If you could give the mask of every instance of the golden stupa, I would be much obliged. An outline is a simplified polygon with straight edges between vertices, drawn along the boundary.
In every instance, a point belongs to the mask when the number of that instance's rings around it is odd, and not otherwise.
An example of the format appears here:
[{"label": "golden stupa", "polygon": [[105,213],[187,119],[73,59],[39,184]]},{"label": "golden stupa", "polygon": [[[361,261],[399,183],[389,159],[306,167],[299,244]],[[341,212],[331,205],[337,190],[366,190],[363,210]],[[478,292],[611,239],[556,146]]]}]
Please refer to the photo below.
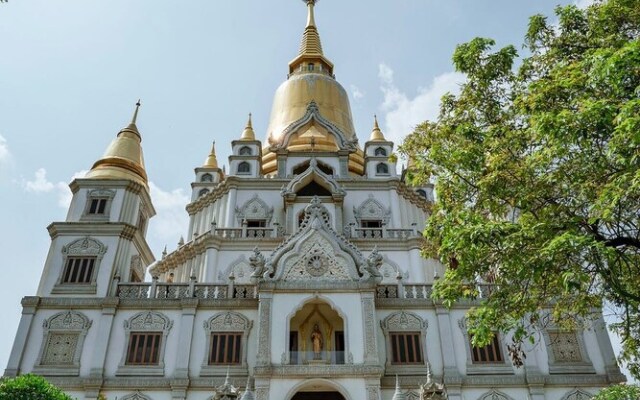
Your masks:
[{"label": "golden stupa", "polygon": [[[301,119],[306,113],[310,103],[314,102],[323,118],[340,130],[348,141],[357,140],[352,118],[347,92],[335,79],[333,72],[333,63],[324,56],[314,17],[314,6],[317,0],[306,0],[308,12],[307,21],[298,55],[290,62],[288,79],[277,89],[275,94],[267,134],[266,146],[263,150],[263,174],[270,174],[276,171],[276,154],[269,149],[271,145],[282,143],[284,131],[293,123]],[[335,136],[322,126],[313,122],[302,128],[291,137],[286,146],[288,152],[312,152],[335,151],[339,149]],[[364,160],[362,150],[358,149],[349,155],[349,172],[360,175],[364,172]]]}]

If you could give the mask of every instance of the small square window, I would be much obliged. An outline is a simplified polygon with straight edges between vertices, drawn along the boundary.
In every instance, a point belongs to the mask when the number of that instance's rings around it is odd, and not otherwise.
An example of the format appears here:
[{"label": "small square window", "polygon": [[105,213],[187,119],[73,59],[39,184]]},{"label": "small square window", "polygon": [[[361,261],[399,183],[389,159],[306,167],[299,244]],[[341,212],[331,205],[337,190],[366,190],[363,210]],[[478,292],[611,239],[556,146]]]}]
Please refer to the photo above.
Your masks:
[{"label": "small square window", "polygon": [[59,333],[50,333],[47,340],[45,350],[42,357],[41,365],[73,365],[75,353],[77,348],[79,337],[79,333],[72,333],[63,332]]},{"label": "small square window", "polygon": [[104,198],[93,198],[95,199],[91,199],[91,201],[88,214],[95,215],[101,215],[105,213],[107,203],[108,199]]},{"label": "small square window", "polygon": [[90,284],[92,280],[92,277],[95,265],[96,257],[68,257],[67,260],[61,283],[66,284]]},{"label": "small square window", "polygon": [[209,365],[220,364],[241,364],[241,347],[242,333],[236,332],[229,333],[211,333],[211,350],[209,356]]},{"label": "small square window", "polygon": [[127,365],[159,365],[159,355],[162,338],[162,332],[131,332],[130,336],[126,362]]}]

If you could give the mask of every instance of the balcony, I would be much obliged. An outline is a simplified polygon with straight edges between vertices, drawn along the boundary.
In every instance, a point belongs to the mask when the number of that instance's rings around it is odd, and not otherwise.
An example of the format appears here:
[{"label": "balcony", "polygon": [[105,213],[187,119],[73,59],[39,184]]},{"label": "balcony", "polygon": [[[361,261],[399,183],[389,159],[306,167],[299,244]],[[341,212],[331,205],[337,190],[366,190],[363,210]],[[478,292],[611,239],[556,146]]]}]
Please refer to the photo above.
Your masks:
[{"label": "balcony", "polygon": [[420,236],[415,229],[393,229],[384,227],[376,228],[362,228],[351,226],[345,229],[345,236],[352,239],[362,239],[366,240],[375,239],[385,239],[398,240],[421,237]]},{"label": "balcony", "polygon": [[345,364],[345,351],[323,351],[317,356],[313,351],[289,351],[289,365],[340,365]]},{"label": "balcony", "polygon": [[203,299],[258,299],[257,289],[255,285],[212,284],[198,283],[193,282],[187,283],[157,283],[155,279],[152,283],[118,283],[117,288],[117,297],[124,299],[167,299],[171,300],[192,298]]},{"label": "balcony", "polygon": [[[430,299],[432,294],[432,284],[395,284],[393,285],[378,285],[376,291],[376,298],[385,299]],[[488,298],[495,286],[495,284],[483,283],[475,283],[474,285],[477,291],[476,299],[481,299]]]}]

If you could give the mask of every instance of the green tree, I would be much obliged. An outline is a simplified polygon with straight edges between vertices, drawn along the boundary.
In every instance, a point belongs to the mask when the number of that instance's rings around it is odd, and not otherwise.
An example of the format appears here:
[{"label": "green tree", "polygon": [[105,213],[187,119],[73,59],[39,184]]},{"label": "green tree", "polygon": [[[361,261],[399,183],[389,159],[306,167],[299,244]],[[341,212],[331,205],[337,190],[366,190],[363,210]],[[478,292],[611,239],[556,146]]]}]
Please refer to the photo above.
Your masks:
[{"label": "green tree", "polygon": [[[621,360],[627,363],[633,375],[640,376],[640,142],[640,6],[637,0],[602,0],[583,10],[574,6],[556,7],[557,25],[538,15],[531,17],[524,44],[526,57],[520,59],[513,45],[495,51],[492,39],[477,38],[456,48],[453,59],[456,70],[467,75],[458,95],[444,95],[438,120],[423,122],[404,142],[399,151],[413,161],[409,176],[415,182],[434,181],[438,200],[425,230],[428,241],[426,256],[436,256],[451,266],[434,287],[434,296],[449,305],[458,300],[482,297],[480,304],[468,313],[468,326],[476,345],[488,344],[494,330],[514,331],[514,343],[508,348],[515,363],[521,362],[523,341],[535,339],[535,331],[549,321],[571,330],[577,321],[586,321],[604,302],[615,305],[620,321],[612,326],[624,340]],[[496,284],[488,296],[482,296],[472,283],[482,279]]]},{"label": "green tree", "polygon": [[634,400],[640,398],[640,386],[632,385],[615,385],[601,390],[592,400]]},{"label": "green tree", "polygon": [[72,400],[72,398],[64,393],[64,392],[41,377],[36,375],[29,374],[11,378],[5,378],[0,381],[0,400]]}]

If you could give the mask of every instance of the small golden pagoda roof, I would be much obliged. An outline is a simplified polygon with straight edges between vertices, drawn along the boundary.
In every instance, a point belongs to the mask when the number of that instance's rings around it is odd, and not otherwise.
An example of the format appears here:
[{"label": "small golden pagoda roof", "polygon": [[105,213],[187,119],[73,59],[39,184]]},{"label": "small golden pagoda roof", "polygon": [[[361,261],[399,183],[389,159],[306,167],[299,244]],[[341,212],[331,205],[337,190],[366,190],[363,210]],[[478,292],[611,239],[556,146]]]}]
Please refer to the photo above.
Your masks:
[{"label": "small golden pagoda roof", "polygon": [[369,140],[372,141],[386,141],[386,140],[382,132],[379,127],[377,117],[378,116],[374,115],[374,126],[372,130],[371,135]]},{"label": "small golden pagoda roof", "polygon": [[136,125],[139,108],[141,104],[138,99],[132,119],[129,125],[120,131],[108,147],[102,157],[94,163],[91,169],[85,177],[91,179],[125,179],[137,182],[147,187],[148,185],[141,144],[141,136]]},{"label": "small golden pagoda roof", "polygon": [[240,140],[247,141],[254,141],[255,139],[255,133],[252,126],[252,116],[250,112],[247,123],[247,124],[242,132]]},{"label": "small golden pagoda roof", "polygon": [[206,159],[203,165],[203,167],[212,168],[218,168],[218,164],[216,155],[215,150],[215,141],[213,141],[210,153]]}]

